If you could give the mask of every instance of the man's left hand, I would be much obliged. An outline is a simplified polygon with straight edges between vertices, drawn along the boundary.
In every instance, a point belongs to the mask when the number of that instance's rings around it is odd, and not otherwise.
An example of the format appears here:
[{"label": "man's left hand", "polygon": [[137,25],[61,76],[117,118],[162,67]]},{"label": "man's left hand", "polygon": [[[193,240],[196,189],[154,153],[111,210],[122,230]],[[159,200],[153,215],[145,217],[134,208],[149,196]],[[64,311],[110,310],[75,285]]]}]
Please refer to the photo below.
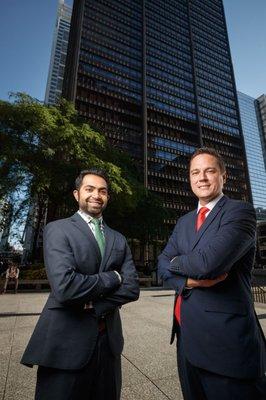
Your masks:
[{"label": "man's left hand", "polygon": [[186,287],[189,288],[205,287],[206,288],[211,287],[215,285],[220,282],[224,281],[227,278],[228,274],[229,273],[225,273],[221,275],[214,279],[195,280],[195,279],[188,278],[186,283]]}]

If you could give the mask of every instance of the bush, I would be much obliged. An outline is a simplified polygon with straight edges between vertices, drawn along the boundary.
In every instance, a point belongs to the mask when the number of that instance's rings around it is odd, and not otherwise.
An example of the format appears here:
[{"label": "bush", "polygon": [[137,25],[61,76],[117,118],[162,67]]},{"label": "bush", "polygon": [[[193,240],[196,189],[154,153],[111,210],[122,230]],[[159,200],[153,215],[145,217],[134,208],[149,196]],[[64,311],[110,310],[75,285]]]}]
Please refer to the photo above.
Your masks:
[{"label": "bush", "polygon": [[39,279],[43,279],[47,280],[47,276],[46,273],[45,268],[40,268],[42,269],[33,269],[22,271],[21,272],[19,278],[22,279],[35,280]]},{"label": "bush", "polygon": [[40,262],[39,263],[33,262],[35,263],[28,263],[20,266],[20,271],[21,273],[27,270],[39,270],[44,268],[44,264]]}]

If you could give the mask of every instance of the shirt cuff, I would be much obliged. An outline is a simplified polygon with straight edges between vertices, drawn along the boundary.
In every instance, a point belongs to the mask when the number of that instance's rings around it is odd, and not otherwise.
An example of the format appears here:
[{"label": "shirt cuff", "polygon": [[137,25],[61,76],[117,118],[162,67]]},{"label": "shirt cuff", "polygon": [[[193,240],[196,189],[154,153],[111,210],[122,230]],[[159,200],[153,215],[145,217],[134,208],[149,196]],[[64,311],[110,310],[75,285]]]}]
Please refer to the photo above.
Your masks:
[{"label": "shirt cuff", "polygon": [[117,275],[119,279],[120,285],[122,282],[122,278],[120,274],[119,275],[118,271],[114,270],[114,271]]}]

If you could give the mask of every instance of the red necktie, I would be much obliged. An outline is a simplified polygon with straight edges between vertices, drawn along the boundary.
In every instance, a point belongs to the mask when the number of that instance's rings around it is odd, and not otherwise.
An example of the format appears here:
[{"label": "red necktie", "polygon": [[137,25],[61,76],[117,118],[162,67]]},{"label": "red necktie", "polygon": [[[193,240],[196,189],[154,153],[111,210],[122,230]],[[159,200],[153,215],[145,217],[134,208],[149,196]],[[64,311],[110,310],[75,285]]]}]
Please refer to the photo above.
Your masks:
[{"label": "red necktie", "polygon": [[196,230],[198,231],[204,222],[206,218],[206,213],[210,211],[207,207],[201,207],[199,211],[197,217],[196,226]]},{"label": "red necktie", "polygon": [[[201,207],[199,211],[197,216],[196,227],[197,232],[206,219],[206,214],[209,210],[210,211],[207,207]],[[181,309],[182,297],[180,294],[177,298],[175,306],[175,317],[180,326],[181,324]]]},{"label": "red necktie", "polygon": [[180,326],[181,324],[181,309],[182,297],[180,294],[177,298],[175,305],[175,313],[174,311],[175,317],[176,319]]}]

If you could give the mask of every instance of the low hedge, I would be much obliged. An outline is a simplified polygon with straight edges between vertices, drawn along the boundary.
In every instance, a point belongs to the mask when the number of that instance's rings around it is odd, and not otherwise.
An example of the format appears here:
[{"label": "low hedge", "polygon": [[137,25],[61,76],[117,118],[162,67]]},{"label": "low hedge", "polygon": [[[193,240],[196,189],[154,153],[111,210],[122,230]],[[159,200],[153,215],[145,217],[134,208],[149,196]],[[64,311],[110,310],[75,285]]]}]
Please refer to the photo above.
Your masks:
[{"label": "low hedge", "polygon": [[47,276],[46,273],[45,268],[42,268],[38,269],[31,269],[23,271],[20,272],[19,279],[23,279],[34,280],[42,279],[47,280]]}]

